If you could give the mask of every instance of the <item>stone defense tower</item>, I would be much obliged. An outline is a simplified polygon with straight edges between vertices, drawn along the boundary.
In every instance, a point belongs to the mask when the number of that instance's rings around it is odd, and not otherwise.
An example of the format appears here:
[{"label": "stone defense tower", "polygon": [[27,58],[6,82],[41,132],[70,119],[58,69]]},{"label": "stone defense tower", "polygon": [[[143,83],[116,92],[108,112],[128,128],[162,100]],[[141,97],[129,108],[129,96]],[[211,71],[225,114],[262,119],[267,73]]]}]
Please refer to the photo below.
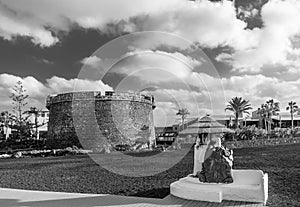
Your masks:
[{"label": "stone defense tower", "polygon": [[98,91],[90,92],[74,92],[48,96],[46,106],[49,110],[48,138],[65,146],[70,146],[74,145],[100,152],[103,151],[107,152],[111,150],[114,145],[121,144],[132,144],[135,142],[148,142],[153,143],[155,139],[154,125],[153,121],[154,97],[152,96],[136,93],[131,93],[127,92],[117,93],[110,91],[106,91],[104,96]]}]

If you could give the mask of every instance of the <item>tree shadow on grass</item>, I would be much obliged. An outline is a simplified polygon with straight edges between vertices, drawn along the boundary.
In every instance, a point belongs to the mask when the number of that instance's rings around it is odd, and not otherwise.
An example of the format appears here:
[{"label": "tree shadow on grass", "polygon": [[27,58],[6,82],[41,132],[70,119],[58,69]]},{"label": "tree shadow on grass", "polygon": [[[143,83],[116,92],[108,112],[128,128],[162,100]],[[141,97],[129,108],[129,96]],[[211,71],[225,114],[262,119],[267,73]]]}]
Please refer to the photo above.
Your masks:
[{"label": "tree shadow on grass", "polygon": [[162,198],[160,199],[164,198],[170,194],[170,188],[168,187],[166,188],[160,188],[148,190],[139,192],[134,194],[130,194],[129,196],[141,197],[152,198]]},{"label": "tree shadow on grass", "polygon": [[[75,207],[73,206],[82,207],[111,206],[120,206],[124,205],[129,206],[133,205],[137,206],[151,204],[157,206],[163,206],[178,205],[183,206],[189,202],[188,200],[178,198],[174,196],[169,196],[164,199],[152,199],[137,197],[118,196],[108,195],[103,195],[101,196],[80,197],[74,198],[59,198],[55,199],[51,198],[50,200],[45,198],[40,200],[39,199],[32,201],[23,201],[16,199],[0,199],[0,205],[4,207],[22,207],[24,206],[31,207]],[[211,203],[203,201],[197,201],[196,203],[192,201],[193,205],[197,204],[197,206],[210,206],[212,205],[217,207],[248,206],[262,206],[262,204],[256,203],[239,202],[231,201],[224,201],[221,203]],[[158,190],[160,189],[153,189],[161,192],[167,191],[168,188]]]},{"label": "tree shadow on grass", "polygon": [[82,207],[109,206],[113,206],[124,205],[128,206],[135,205],[151,204],[160,205],[164,205],[160,199],[156,199],[138,198],[122,196],[103,195],[103,196],[80,197],[78,198],[62,198],[46,200],[40,199],[42,200],[27,201],[23,201],[16,199],[0,199],[0,206],[11,207],[23,207],[21,206],[34,207],[75,207],[73,206]]}]

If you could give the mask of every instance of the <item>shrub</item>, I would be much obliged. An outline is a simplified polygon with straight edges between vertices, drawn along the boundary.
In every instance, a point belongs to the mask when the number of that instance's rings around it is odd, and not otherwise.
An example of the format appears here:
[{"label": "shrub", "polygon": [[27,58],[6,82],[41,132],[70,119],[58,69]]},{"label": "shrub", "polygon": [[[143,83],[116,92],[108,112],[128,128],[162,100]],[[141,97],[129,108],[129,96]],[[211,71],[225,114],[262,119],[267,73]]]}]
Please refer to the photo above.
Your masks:
[{"label": "shrub", "polygon": [[236,129],[234,133],[225,133],[223,137],[225,141],[229,141],[238,140],[236,141],[245,140],[268,139],[283,138],[299,137],[300,135],[300,127],[298,127],[292,130],[291,128],[276,128],[268,132],[264,129],[261,129],[254,126],[248,126],[240,129]]},{"label": "shrub", "polygon": [[225,133],[224,135],[224,139],[225,141],[229,141],[238,140],[236,141],[243,140],[249,140],[264,139],[268,137],[267,131],[263,129],[260,129],[254,126],[248,126],[240,129],[236,129],[234,133]]},{"label": "shrub", "polygon": [[93,152],[92,150],[88,150],[80,149],[76,146],[71,147],[73,148],[69,147],[65,149],[66,153],[67,154],[78,155],[83,154],[87,154]]}]

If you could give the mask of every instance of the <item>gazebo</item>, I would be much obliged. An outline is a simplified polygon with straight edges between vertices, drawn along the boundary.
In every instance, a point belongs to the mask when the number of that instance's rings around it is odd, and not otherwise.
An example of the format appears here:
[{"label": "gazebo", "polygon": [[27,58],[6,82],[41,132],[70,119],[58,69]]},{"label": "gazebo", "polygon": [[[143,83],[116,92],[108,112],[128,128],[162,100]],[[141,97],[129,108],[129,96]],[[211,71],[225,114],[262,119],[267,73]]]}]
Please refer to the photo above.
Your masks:
[{"label": "gazebo", "polygon": [[200,138],[201,142],[204,142],[204,139],[208,138],[212,138],[218,134],[220,134],[228,132],[235,132],[224,125],[220,123],[216,120],[211,117],[207,113],[207,115],[203,117],[198,119],[195,123],[189,126],[185,129],[180,132],[178,136],[182,141],[187,142],[195,142],[196,138]]}]

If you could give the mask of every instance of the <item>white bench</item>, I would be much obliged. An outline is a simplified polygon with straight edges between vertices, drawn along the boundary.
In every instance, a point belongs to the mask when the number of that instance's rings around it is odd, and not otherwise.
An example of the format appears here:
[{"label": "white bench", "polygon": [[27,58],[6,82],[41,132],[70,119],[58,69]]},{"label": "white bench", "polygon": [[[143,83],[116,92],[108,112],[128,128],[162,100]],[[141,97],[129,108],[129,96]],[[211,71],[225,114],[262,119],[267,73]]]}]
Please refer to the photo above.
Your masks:
[{"label": "white bench", "polygon": [[171,184],[170,189],[172,195],[182,198],[186,199],[203,201],[216,202],[220,202],[223,200],[244,201],[251,202],[263,202],[265,205],[267,200],[268,194],[268,175],[263,173],[261,170],[232,170],[233,178],[234,182],[229,184],[206,183],[202,183],[196,178],[190,175],[175,182]]},{"label": "white bench", "polygon": [[[175,182],[171,184],[170,189],[171,194],[178,197],[194,200],[216,202],[220,202],[224,199],[225,200],[241,201],[256,202],[261,202],[266,203],[268,196],[268,175],[263,173],[261,170],[232,170],[233,183],[228,184],[206,183],[201,183],[198,178],[193,177],[190,175]],[[195,148],[194,153],[194,167],[193,174],[195,174],[202,169],[202,164],[197,160],[199,157],[200,149]]]}]

